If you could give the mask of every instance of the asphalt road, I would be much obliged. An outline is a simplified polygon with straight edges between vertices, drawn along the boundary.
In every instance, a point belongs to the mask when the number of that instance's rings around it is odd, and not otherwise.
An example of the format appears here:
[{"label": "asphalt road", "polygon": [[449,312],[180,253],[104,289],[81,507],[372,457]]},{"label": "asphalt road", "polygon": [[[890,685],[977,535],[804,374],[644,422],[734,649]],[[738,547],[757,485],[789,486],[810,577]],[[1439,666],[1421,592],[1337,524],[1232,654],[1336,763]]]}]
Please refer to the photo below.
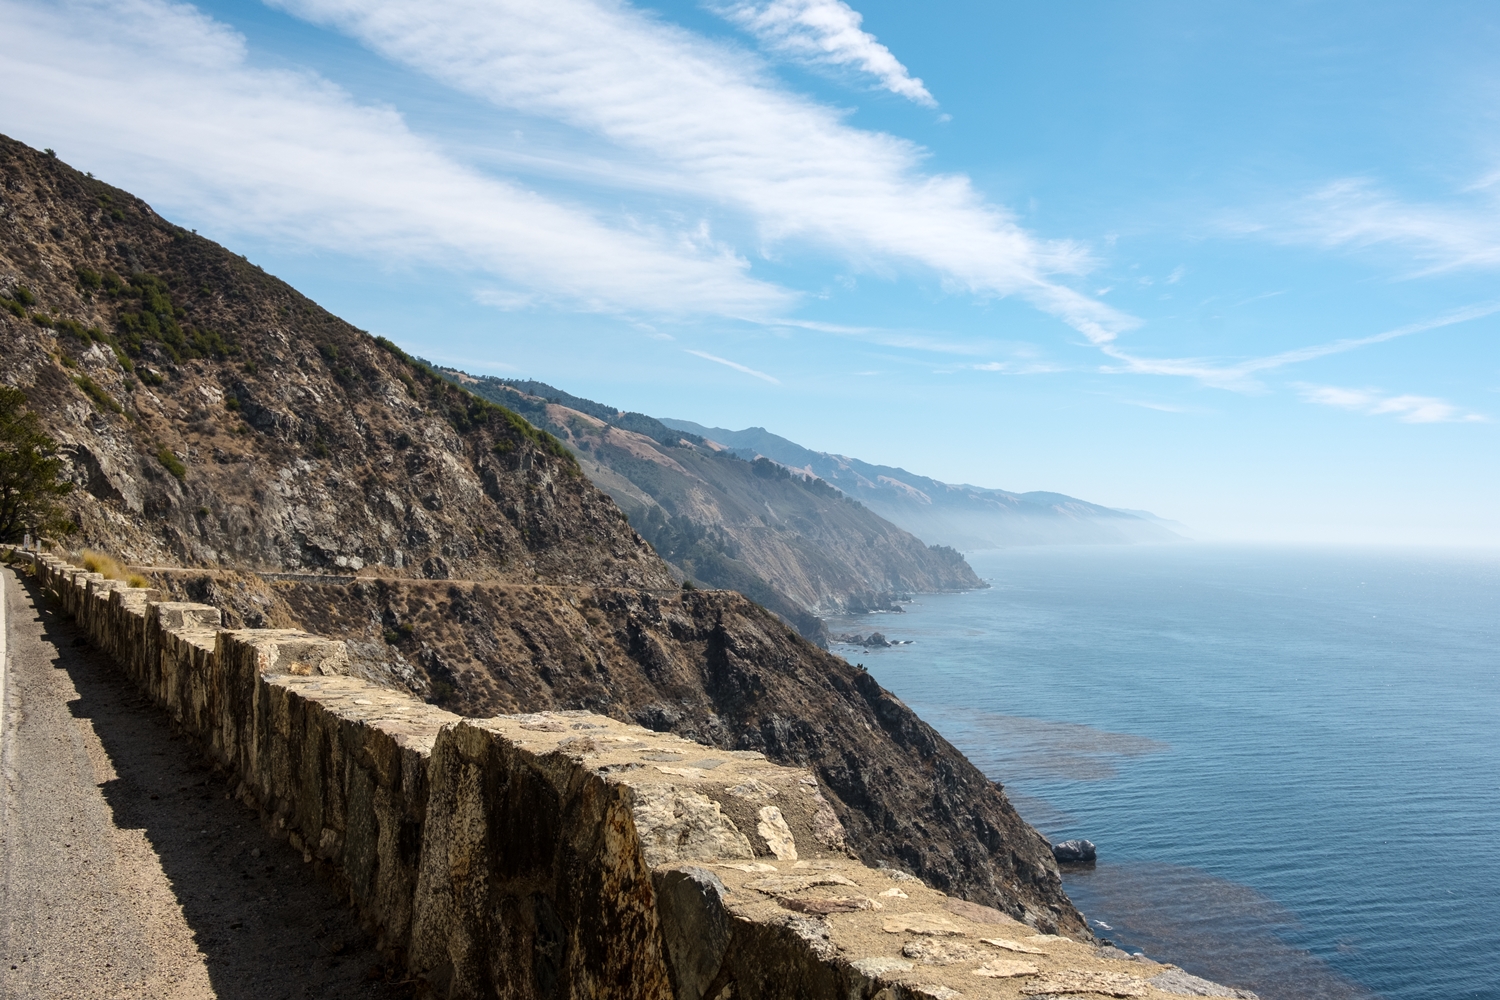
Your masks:
[{"label": "asphalt road", "polygon": [[0,999],[107,998],[389,998],[410,996],[364,934],[325,873],[264,832],[256,816],[229,796],[225,777],[210,768],[201,752],[82,639],[27,578],[0,569],[0,821]]}]

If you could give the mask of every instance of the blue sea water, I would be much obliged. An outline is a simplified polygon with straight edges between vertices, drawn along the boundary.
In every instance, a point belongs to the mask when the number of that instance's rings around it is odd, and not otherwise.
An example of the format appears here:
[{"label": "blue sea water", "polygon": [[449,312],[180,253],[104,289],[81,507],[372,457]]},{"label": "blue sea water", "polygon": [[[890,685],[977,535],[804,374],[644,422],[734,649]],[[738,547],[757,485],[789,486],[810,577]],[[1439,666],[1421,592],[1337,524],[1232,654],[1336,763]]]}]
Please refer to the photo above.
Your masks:
[{"label": "blue sea water", "polygon": [[1103,938],[1274,1000],[1383,997],[1389,1000],[1500,999],[1500,557],[1451,553],[1181,546],[1018,549],[970,554],[970,562],[992,589],[957,595],[920,596],[905,613],[830,620],[832,631],[873,630],[913,644],[873,650],[834,646],[918,711],[1005,789],[1025,817],[1055,841],[1084,836],[1100,846],[1095,869],[1065,875],[1066,888]]}]

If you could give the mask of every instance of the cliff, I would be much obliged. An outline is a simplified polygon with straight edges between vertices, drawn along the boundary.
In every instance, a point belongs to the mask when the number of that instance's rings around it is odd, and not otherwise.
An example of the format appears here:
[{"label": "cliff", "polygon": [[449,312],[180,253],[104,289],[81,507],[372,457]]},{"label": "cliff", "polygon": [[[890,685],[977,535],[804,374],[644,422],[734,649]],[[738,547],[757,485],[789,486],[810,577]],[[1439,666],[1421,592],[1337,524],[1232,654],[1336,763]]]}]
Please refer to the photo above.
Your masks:
[{"label": "cliff", "polygon": [[682,594],[667,567],[557,440],[506,409],[481,400],[336,318],[247,261],[158,217],[145,203],[11,140],[0,140],[0,381],[21,388],[66,457],[77,489],[69,502],[78,529],[67,545],[105,548],[155,572],[162,588],[223,604],[239,625],[298,625],[350,643],[353,672],[468,713],[583,709],[811,768],[861,859],[906,866],[937,887],[1082,938],[1089,932],[1064,894],[1047,844],[1018,817],[1000,789],[869,676],[802,640],[765,610],[733,592]]},{"label": "cliff", "polygon": [[1146,512],[1114,509],[1058,493],[1036,491],[1023,493],[946,483],[896,467],[877,465],[841,455],[813,451],[759,427],[737,431],[703,426],[690,421],[662,418],[663,425],[708,439],[749,460],[761,455],[794,471],[819,477],[889,521],[927,541],[964,550],[1047,544],[1109,544],[1182,541],[1183,537],[1171,528],[1180,526]]},{"label": "cliff", "polygon": [[899,595],[984,588],[958,551],[928,545],[814,476],[791,472],[775,462],[748,460],[697,435],[684,433],[642,414],[619,411],[537,382],[478,377],[446,368],[442,372],[483,397],[515,410],[565,441],[586,474],[628,514],[632,525],[666,558],[697,583],[744,592],[793,623],[810,640],[822,636],[816,615],[855,613],[892,606]]}]

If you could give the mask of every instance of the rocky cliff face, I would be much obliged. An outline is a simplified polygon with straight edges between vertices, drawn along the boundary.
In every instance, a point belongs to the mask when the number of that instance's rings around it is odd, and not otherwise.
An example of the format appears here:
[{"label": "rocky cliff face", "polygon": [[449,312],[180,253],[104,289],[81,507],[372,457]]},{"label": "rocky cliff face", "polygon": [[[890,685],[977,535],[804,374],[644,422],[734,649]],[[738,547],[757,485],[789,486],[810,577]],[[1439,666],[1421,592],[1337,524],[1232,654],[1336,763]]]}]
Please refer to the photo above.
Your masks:
[{"label": "rocky cliff face", "polygon": [[806,621],[816,615],[854,613],[892,606],[899,595],[972,589],[985,587],[957,550],[929,546],[817,477],[793,472],[768,460],[750,461],[698,436],[675,431],[654,418],[601,405],[533,381],[519,382],[444,370],[446,374],[488,399],[516,410],[566,443],[594,483],[610,494],[660,553],[697,582],[742,591],[791,620],[809,638],[817,638]]},{"label": "rocky cliff face", "polygon": [[[910,868],[939,887],[1081,937],[1089,933],[1064,894],[1046,843],[1019,819],[999,788],[867,675],[805,642],[763,609],[733,592],[681,594],[666,566],[557,441],[508,411],[480,400],[343,322],[232,253],[160,219],[143,202],[0,136],[0,381],[20,388],[69,458],[77,490],[70,501],[79,529],[69,544],[106,548],[134,562],[191,568],[155,574],[164,590],[216,602],[249,625],[291,624],[350,641],[356,671],[470,714],[582,707],[727,748],[762,749],[770,759],[813,767],[861,858]],[[328,572],[355,580],[317,583]]]},{"label": "rocky cliff face", "polygon": [[139,200],[7,140],[0,143],[1,301],[5,382],[21,387],[72,465],[80,542],[112,545],[133,562],[352,572],[368,566],[395,576],[603,582],[650,588],[675,585],[663,566],[555,441],[519,419],[437,378],[233,254],[156,216]]}]

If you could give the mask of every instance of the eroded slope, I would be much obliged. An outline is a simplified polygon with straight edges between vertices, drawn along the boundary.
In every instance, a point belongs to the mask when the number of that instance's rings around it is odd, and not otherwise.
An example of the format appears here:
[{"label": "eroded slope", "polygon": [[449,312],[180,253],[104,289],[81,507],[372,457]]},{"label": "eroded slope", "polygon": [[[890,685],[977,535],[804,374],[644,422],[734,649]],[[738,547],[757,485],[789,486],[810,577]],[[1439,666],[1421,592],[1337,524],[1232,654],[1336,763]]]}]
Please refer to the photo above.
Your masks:
[{"label": "eroded slope", "polygon": [[[69,503],[80,528],[69,544],[107,548],[135,562],[200,568],[155,574],[165,590],[224,603],[249,625],[290,624],[353,641],[368,674],[472,714],[584,707],[724,747],[762,748],[771,759],[813,765],[862,858],[905,866],[950,891],[1080,936],[1088,932],[1063,893],[1047,846],[975,767],[865,674],[806,643],[766,611],[735,593],[679,594],[668,569],[557,442],[514,415],[448,384],[232,254],[159,218],[144,203],[12,141],[0,138],[0,380],[23,389],[47,428],[62,444],[78,488]],[[273,571],[330,571],[360,578],[340,586],[270,578]]]}]

